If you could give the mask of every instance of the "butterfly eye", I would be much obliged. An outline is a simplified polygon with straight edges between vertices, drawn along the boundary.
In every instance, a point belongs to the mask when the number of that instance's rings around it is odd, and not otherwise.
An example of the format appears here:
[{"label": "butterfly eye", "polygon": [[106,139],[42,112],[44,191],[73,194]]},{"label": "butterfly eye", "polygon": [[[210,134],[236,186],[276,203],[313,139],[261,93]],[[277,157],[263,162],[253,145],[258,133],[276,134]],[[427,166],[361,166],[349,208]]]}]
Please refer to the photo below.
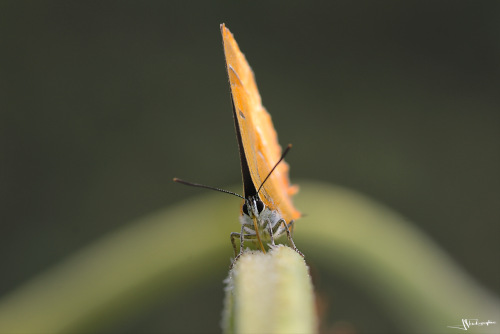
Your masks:
[{"label": "butterfly eye", "polygon": [[257,209],[260,214],[262,212],[264,208],[264,204],[261,200],[257,200],[256,203]]},{"label": "butterfly eye", "polygon": [[248,208],[246,203],[244,203],[242,209],[243,213],[248,216],[249,216]]}]

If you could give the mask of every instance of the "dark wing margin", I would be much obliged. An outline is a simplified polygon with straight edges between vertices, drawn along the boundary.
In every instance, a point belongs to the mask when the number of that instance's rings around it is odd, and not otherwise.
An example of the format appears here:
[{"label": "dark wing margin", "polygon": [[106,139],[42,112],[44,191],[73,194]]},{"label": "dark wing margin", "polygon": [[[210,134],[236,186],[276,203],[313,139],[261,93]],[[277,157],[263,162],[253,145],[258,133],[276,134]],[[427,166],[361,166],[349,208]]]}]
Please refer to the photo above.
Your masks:
[{"label": "dark wing margin", "polygon": [[[241,132],[238,119],[238,116],[235,104],[233,95],[231,90],[231,101],[233,113],[233,116],[238,144],[241,165],[243,185],[244,187],[244,197],[246,198],[257,195],[257,191],[253,182],[249,168],[242,140]],[[231,88],[230,72],[230,66],[227,59],[225,46],[224,35],[224,31],[225,25],[221,23],[220,27],[222,36],[222,41],[224,53],[225,61],[226,72],[228,76],[228,81]],[[231,68],[234,74],[238,77],[237,73]]]},{"label": "dark wing margin", "polygon": [[243,183],[244,189],[244,197],[246,198],[257,195],[257,191],[253,182],[252,179],[249,168],[244,148],[239,124],[235,105],[232,94],[231,92],[231,101],[233,112],[233,118],[235,123],[235,127],[240,157],[241,166]]}]

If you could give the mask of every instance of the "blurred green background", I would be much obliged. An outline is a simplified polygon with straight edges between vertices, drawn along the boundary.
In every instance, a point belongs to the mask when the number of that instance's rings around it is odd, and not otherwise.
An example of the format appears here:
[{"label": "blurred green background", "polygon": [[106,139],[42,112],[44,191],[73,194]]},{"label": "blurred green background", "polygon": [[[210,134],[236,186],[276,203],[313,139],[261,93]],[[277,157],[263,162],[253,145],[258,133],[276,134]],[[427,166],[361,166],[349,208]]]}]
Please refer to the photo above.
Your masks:
[{"label": "blurred green background", "polygon": [[[0,226],[0,298],[83,247],[138,218],[198,194],[197,190],[175,184],[170,180],[175,176],[223,188],[241,181],[219,26],[223,21],[231,29],[255,72],[265,107],[270,111],[282,145],[293,142],[294,148],[288,157],[292,180],[307,178],[351,188],[374,198],[413,221],[478,282],[493,293],[500,294],[499,244],[500,198],[500,2],[413,1],[400,2],[340,1],[320,4],[312,2],[159,2],[119,1],[89,2],[43,1],[1,1],[0,6]],[[190,331],[217,331],[228,262],[218,261],[211,278],[173,300],[164,301],[111,327],[110,331],[156,330],[187,321]],[[320,273],[323,290],[332,290],[332,300],[342,300],[344,293],[351,304],[361,303],[368,309],[334,314],[329,322],[344,321],[356,324],[362,313],[378,328],[392,329],[391,318],[378,312],[376,303],[347,281]],[[227,240],[227,259],[232,253],[228,235],[213,235]],[[239,200],[235,200],[233,210],[236,231]],[[192,313],[199,314],[196,323],[188,321]]]}]

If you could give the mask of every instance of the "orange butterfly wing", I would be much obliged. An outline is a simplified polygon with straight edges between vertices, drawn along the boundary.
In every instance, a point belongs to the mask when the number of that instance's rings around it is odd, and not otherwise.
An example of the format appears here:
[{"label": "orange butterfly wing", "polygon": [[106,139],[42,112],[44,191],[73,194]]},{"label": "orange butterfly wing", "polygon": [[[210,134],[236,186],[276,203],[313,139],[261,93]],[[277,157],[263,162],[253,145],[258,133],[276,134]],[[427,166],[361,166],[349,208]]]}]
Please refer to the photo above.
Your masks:
[{"label": "orange butterfly wing", "polygon": [[[253,183],[256,189],[260,187],[262,182],[280,158],[282,153],[270,115],[262,105],[253,73],[245,57],[241,52],[231,32],[222,23],[221,28],[227,69],[235,111],[242,139],[242,143]],[[267,207],[280,213],[287,223],[300,217],[301,214],[294,206],[290,197],[298,191],[298,187],[290,185],[288,174],[289,167],[287,163],[282,161],[273,172],[259,193],[262,200]]]}]

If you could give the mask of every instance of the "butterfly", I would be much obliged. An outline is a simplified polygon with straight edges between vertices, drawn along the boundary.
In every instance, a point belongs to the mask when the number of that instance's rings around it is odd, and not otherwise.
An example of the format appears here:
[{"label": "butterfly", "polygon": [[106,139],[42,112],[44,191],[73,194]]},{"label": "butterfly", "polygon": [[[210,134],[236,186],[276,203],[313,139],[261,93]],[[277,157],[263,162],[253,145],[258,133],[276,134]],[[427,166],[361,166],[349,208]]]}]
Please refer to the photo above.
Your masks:
[{"label": "butterfly", "polygon": [[[294,244],[291,233],[295,220],[301,217],[301,213],[294,207],[291,197],[298,191],[298,187],[290,184],[288,174],[289,166],[283,159],[290,149],[290,145],[282,152],[270,115],[262,105],[260,97],[252,70],[234,38],[233,34],[226,28],[225,24],[220,24],[227,72],[231,91],[231,98],[233,114],[241,164],[244,196],[225,190],[189,182],[177,178],[173,181],[188,185],[216,190],[234,195],[243,199],[240,211],[241,231],[231,233],[231,240],[235,255],[233,263],[242,255],[245,241],[249,240],[257,243],[261,250],[266,253],[262,240],[270,240],[271,246],[275,246],[275,239],[285,233],[293,249],[303,256]],[[238,254],[236,244],[238,239],[240,243]]]}]

